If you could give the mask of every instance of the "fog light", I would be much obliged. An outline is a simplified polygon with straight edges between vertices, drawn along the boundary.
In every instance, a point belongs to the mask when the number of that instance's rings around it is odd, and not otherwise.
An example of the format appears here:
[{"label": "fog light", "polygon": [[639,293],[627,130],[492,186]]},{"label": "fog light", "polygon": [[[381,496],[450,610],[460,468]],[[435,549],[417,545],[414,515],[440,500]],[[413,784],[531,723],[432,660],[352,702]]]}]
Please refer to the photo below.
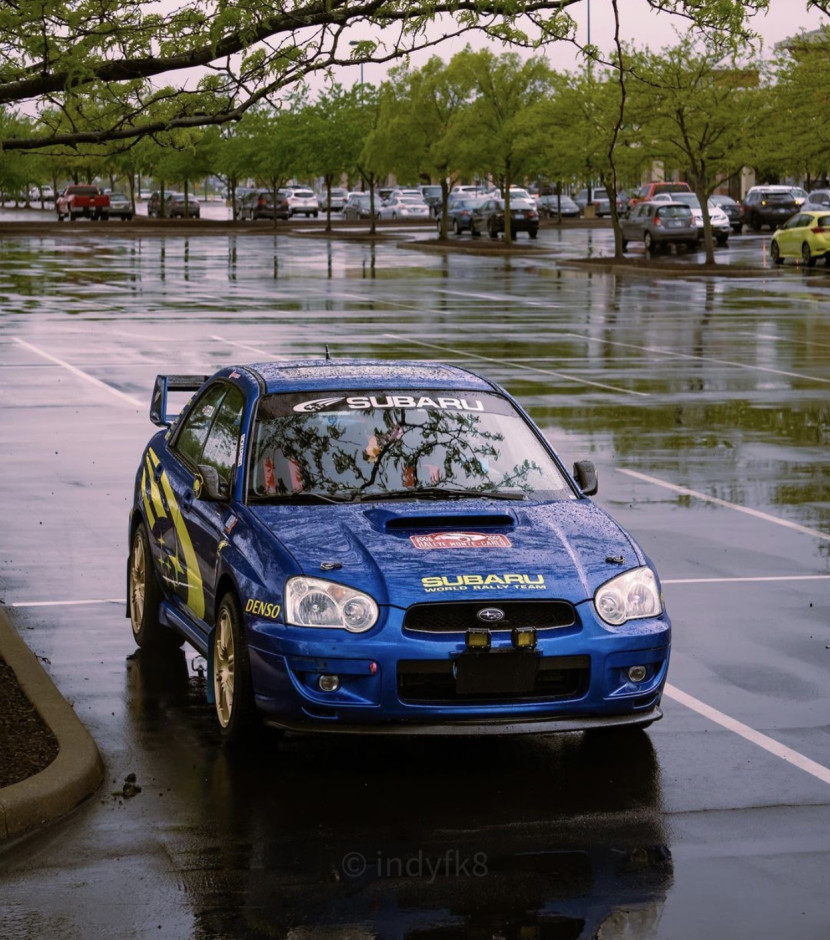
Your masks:
[{"label": "fog light", "polygon": [[485,629],[471,628],[466,631],[466,645],[469,650],[489,650],[491,647],[491,636],[489,631]]},{"label": "fog light", "polygon": [[646,666],[640,665],[629,667],[627,674],[629,681],[636,683],[642,682],[647,678],[648,670]]},{"label": "fog light", "polygon": [[340,686],[340,677],[336,675],[321,675],[318,680],[318,686],[321,691],[326,692],[336,692]]},{"label": "fog light", "polygon": [[513,646],[518,649],[535,649],[537,642],[537,632],[535,627],[514,627],[511,634]]}]

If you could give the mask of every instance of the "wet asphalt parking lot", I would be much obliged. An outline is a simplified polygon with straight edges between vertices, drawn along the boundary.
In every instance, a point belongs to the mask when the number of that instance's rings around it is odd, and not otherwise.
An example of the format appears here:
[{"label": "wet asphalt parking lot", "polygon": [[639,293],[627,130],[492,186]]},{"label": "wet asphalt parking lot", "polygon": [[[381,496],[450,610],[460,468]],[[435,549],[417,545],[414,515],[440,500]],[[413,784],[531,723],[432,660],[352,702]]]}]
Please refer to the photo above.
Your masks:
[{"label": "wet asphalt parking lot", "polygon": [[[72,816],[0,853],[0,937],[19,938],[442,938],[825,940],[830,934],[830,479],[830,277],[823,268],[770,270],[767,235],[737,237],[717,258],[756,265],[751,277],[632,276],[568,268],[561,261],[612,251],[606,229],[544,229],[534,253],[507,258],[419,251],[391,239],[373,243],[296,236],[123,238],[117,228],[78,224],[71,237],[0,238],[0,328],[3,459],[0,594],[22,635],[96,739],[108,769],[103,788]],[[292,737],[256,753],[223,752],[203,697],[202,663],[187,650],[163,669],[136,653],[124,611],[127,515],[136,463],[150,434],[149,396],[156,373],[208,373],[228,363],[322,355],[326,343],[334,355],[434,358],[471,367],[501,382],[526,406],[567,462],[592,458],[601,472],[597,501],[631,530],[658,564],[675,630],[664,719],[624,745],[590,742],[578,734],[513,739],[401,741]],[[142,792],[125,799],[122,782],[133,773]]]}]

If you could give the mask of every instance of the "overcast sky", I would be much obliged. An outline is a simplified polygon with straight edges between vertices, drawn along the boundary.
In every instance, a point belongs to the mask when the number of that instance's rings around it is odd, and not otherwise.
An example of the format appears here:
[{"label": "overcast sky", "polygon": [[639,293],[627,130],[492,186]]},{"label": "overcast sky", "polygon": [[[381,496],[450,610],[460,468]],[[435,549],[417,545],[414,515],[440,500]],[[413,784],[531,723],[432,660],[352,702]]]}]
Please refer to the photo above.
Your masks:
[{"label": "overcast sky", "polygon": [[[683,18],[666,14],[655,14],[644,0],[619,0],[621,24],[621,38],[640,47],[648,46],[653,52],[677,42],[677,32],[686,32],[689,23]],[[807,0],[771,0],[769,13],[752,18],[752,26],[763,38],[766,55],[772,57],[774,44],[805,30],[809,31],[830,24],[830,18],[816,11],[807,12]],[[590,9],[590,40],[604,52],[610,52],[613,47],[613,22],[611,0],[583,0],[568,9],[578,26],[578,40],[585,43],[588,39],[588,13]],[[412,64],[417,68],[431,55],[436,55],[447,62],[468,44],[476,48],[482,47],[483,42],[473,34],[467,34],[459,39],[443,43],[422,56],[413,57]],[[579,68],[582,62],[571,44],[558,43],[548,47],[544,54],[554,68],[565,71]],[[387,67],[365,66],[364,78],[367,83],[378,84],[385,79]],[[499,53],[506,48],[499,45],[492,45],[493,51]],[[345,83],[349,82],[351,75],[347,73],[339,79]],[[357,67],[345,71],[356,73],[353,80],[357,81]]]}]

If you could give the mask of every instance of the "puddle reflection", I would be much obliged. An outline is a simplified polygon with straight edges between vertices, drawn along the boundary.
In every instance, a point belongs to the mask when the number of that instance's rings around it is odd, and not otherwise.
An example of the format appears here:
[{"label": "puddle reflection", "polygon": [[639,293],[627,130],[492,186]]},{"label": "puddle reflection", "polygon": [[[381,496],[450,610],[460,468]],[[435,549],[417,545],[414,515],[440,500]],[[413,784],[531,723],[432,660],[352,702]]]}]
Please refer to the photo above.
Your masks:
[{"label": "puddle reflection", "polygon": [[170,834],[167,850],[191,900],[197,937],[370,938],[491,938],[552,940],[654,936],[672,879],[672,864],[662,812],[659,770],[650,738],[641,732],[619,738],[572,735],[504,739],[371,739],[358,737],[266,736],[254,747],[237,752],[222,749],[198,679],[191,676],[183,653],[163,664],[139,651],[128,662],[128,697],[131,722],[155,760],[152,777],[166,781],[173,800],[182,801],[191,824]]}]

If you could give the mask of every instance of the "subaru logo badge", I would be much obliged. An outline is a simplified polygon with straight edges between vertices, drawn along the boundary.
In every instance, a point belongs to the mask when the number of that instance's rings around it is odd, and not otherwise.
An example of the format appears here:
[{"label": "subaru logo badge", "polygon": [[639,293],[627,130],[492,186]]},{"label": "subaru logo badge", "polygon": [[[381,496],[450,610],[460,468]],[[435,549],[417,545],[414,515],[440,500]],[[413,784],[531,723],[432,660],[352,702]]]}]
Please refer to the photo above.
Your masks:
[{"label": "subaru logo badge", "polygon": [[493,607],[489,607],[478,611],[476,615],[479,620],[486,623],[496,623],[502,621],[505,617],[505,613],[503,610]]}]

